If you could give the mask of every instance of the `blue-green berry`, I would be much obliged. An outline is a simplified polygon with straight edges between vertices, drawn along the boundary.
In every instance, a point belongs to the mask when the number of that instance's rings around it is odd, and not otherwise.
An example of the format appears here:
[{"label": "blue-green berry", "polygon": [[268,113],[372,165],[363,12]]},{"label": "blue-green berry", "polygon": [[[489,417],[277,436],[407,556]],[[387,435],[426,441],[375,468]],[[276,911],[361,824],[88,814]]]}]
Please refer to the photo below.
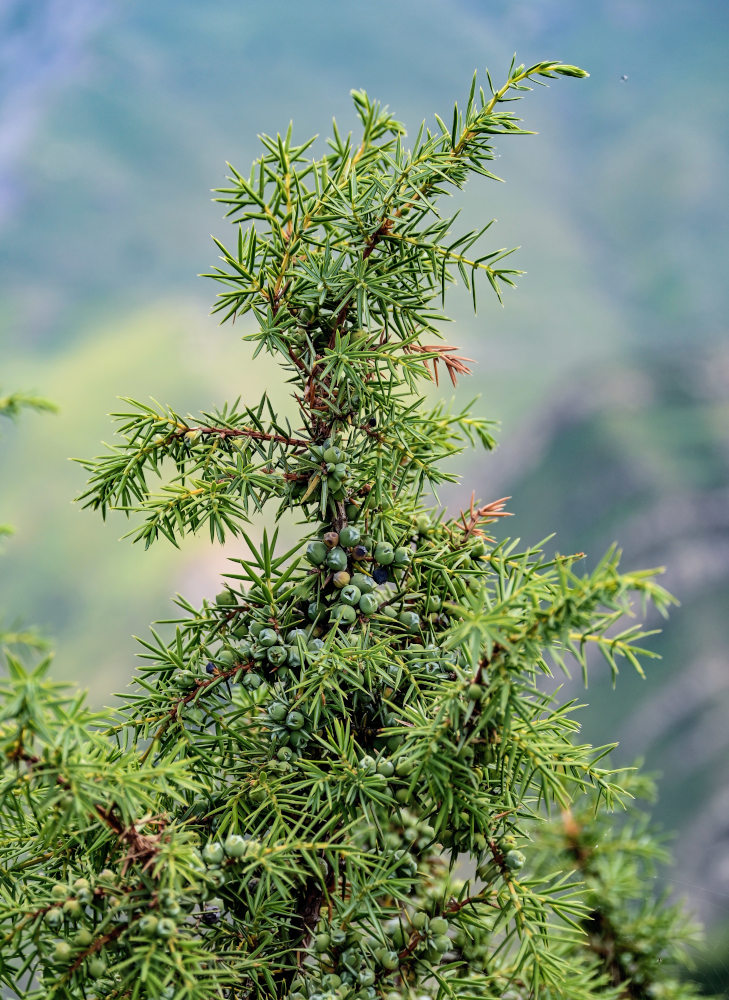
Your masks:
[{"label": "blue-green berry", "polygon": [[358,587],[362,594],[367,594],[374,590],[375,586],[375,582],[371,576],[360,572],[355,572],[351,578],[352,585]]},{"label": "blue-green berry", "polygon": [[88,966],[88,970],[90,974],[94,979],[98,979],[99,977],[103,976],[107,968],[106,963],[100,956],[94,956],[89,961]]},{"label": "blue-green berry", "polygon": [[346,552],[341,548],[337,546],[329,551],[326,559],[327,565],[330,569],[336,572],[346,570],[348,560]]},{"label": "blue-green berry", "polygon": [[94,957],[89,959],[89,973],[94,979],[98,979],[99,976],[103,976],[106,971],[106,961],[98,955],[94,955]]},{"label": "blue-green berry", "polygon": [[175,934],[177,927],[175,921],[170,918],[162,918],[157,922],[156,932],[157,936],[164,938],[168,938]]},{"label": "blue-green berry", "polygon": [[139,921],[137,927],[140,933],[146,936],[151,936],[156,933],[158,924],[158,918],[152,914],[146,914]]},{"label": "blue-green berry", "polygon": [[329,948],[331,943],[331,939],[329,933],[323,932],[315,936],[314,943],[314,948],[316,952],[321,954],[326,952]]},{"label": "blue-green berry", "polygon": [[520,870],[526,864],[526,858],[524,854],[517,850],[509,850],[504,856],[504,864],[512,871]]},{"label": "blue-green berry", "polygon": [[229,857],[238,858],[243,857],[246,852],[247,848],[246,840],[241,836],[237,834],[231,834],[225,839],[224,848],[225,852]]},{"label": "blue-green berry", "polygon": [[273,702],[268,708],[268,715],[273,721],[280,722],[284,720],[288,713],[288,709],[282,702]]},{"label": "blue-green berry", "polygon": [[70,919],[74,920],[79,918],[83,911],[82,905],[78,899],[74,898],[69,898],[63,904],[63,911]]},{"label": "blue-green berry", "polygon": [[408,851],[402,850],[394,851],[394,856],[398,863],[398,868],[407,872],[414,875],[417,870],[417,863],[413,855]]},{"label": "blue-green berry", "polygon": [[399,777],[407,777],[412,773],[416,766],[416,762],[412,758],[402,757],[397,762],[395,766],[396,775]]},{"label": "blue-green berry", "polygon": [[410,611],[403,611],[398,616],[398,621],[411,633],[415,633],[419,631],[420,627],[420,618],[417,613]]},{"label": "blue-green berry", "polygon": [[205,845],[202,851],[202,856],[203,860],[207,865],[216,866],[221,864],[225,856],[225,852],[222,844],[217,841],[212,841]]},{"label": "blue-green berry", "polygon": [[287,648],[287,662],[289,666],[297,668],[301,666],[301,656],[297,645],[292,645]]},{"label": "blue-green berry", "polygon": [[375,547],[374,554],[375,561],[382,566],[389,566],[394,560],[395,556],[393,546],[387,542],[379,541]]},{"label": "blue-green berry", "polygon": [[357,611],[351,605],[339,603],[335,606],[332,612],[332,618],[344,624],[351,624],[355,622],[357,618]]},{"label": "blue-green berry", "polygon": [[350,548],[359,544],[361,536],[360,529],[354,526],[349,525],[342,528],[339,534],[339,544],[345,548]]},{"label": "blue-green berry", "polygon": [[55,944],[53,955],[54,962],[61,964],[69,962],[72,956],[72,949],[70,944],[65,941],[60,941]]},{"label": "blue-green berry", "polygon": [[366,773],[374,773],[376,770],[376,763],[373,757],[369,755],[363,755],[358,762],[358,767]]},{"label": "blue-green berry", "polygon": [[210,869],[207,874],[207,881],[214,889],[218,889],[222,888],[226,881],[226,874],[224,870],[218,869]]},{"label": "blue-green berry", "polygon": [[275,666],[280,666],[287,661],[288,653],[284,646],[276,645],[269,648],[268,647],[267,656],[268,661]]},{"label": "blue-green berry", "polygon": [[197,677],[195,673],[188,669],[181,669],[173,677],[173,681],[176,686],[182,689],[188,689],[194,686],[197,681]]},{"label": "blue-green berry", "polygon": [[267,648],[275,645],[278,641],[278,634],[274,629],[268,628],[264,628],[260,633],[258,637],[258,641],[260,645]]},{"label": "blue-green berry", "polygon": [[296,730],[302,729],[306,721],[305,717],[301,712],[294,710],[287,714],[286,719],[286,725],[289,729]]},{"label": "blue-green berry", "polygon": [[394,550],[394,556],[393,561],[394,565],[400,567],[409,565],[412,559],[412,553],[410,549],[406,547],[399,547]]},{"label": "blue-green berry", "polygon": [[366,615],[371,615],[375,613],[379,606],[379,600],[374,594],[368,593],[362,595],[359,601],[359,607],[362,613]]},{"label": "blue-green berry", "polygon": [[323,541],[315,540],[309,543],[306,550],[306,559],[312,564],[318,566],[324,564],[329,550]]},{"label": "blue-green berry", "polygon": [[357,586],[350,584],[341,589],[340,596],[340,600],[346,604],[354,606],[358,604],[361,596],[361,592]]}]

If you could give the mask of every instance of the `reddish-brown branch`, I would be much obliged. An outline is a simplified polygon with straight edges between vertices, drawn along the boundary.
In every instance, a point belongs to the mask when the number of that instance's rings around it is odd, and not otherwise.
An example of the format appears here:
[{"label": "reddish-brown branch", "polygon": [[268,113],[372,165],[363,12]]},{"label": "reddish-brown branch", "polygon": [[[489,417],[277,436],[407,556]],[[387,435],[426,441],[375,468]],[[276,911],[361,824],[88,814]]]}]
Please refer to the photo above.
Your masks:
[{"label": "reddish-brown branch", "polygon": [[107,933],[94,940],[92,944],[81,952],[69,967],[64,979],[70,978],[75,971],[79,968],[88,957],[95,953],[100,951],[106,945],[120,936],[127,925],[119,923]]},{"label": "reddish-brown branch", "polygon": [[224,671],[218,671],[208,678],[201,678],[192,690],[175,701],[170,707],[163,721],[151,738],[149,745],[140,758],[140,762],[144,763],[159,737],[165,732],[167,728],[177,717],[180,707],[190,702],[203,690],[209,687],[217,681],[227,679],[239,672],[250,670],[254,666],[252,662],[241,662]]},{"label": "reddish-brown branch", "polygon": [[[141,863],[142,870],[148,868],[153,862],[158,852],[162,833],[150,834],[143,834],[138,831],[134,823],[125,825],[118,816],[113,805],[105,808],[97,803],[95,810],[100,819],[115,833],[121,843],[125,844],[128,850],[122,864],[122,876],[126,874],[127,869],[132,862]],[[162,817],[148,817],[145,822],[154,823],[164,829],[167,821]]]},{"label": "reddish-brown branch", "polygon": [[393,221],[389,218],[385,218],[379,227],[369,239],[368,245],[363,252],[362,259],[365,260],[370,256],[382,238],[390,233],[394,225]]},{"label": "reddish-brown branch", "polygon": [[444,363],[453,386],[457,386],[457,376],[471,374],[472,371],[465,362],[475,363],[474,359],[454,354],[459,348],[450,346],[432,345],[422,345],[411,343],[404,348],[407,353],[426,353],[436,355],[432,358],[423,358],[423,365],[430,376],[429,362],[433,362],[433,373],[431,377],[435,380],[436,385],[439,385],[439,371],[438,366],[440,362]]},{"label": "reddish-brown branch", "polygon": [[[446,907],[441,911],[443,916],[455,914],[470,904],[481,903],[499,909],[498,904],[484,898],[483,893],[481,892],[468,897],[460,901],[450,900]],[[423,939],[427,936],[427,932],[418,930],[414,930],[407,945],[399,952],[399,958],[402,961],[411,955]]]},{"label": "reddish-brown branch", "polygon": [[295,438],[273,433],[268,433],[248,428],[236,428],[214,427],[202,425],[183,428],[173,433],[172,437],[181,438],[190,433],[198,433],[202,436],[216,435],[222,438],[239,437],[245,437],[256,440],[267,441],[274,441],[294,447],[308,447],[310,442],[303,439]]},{"label": "reddish-brown branch", "polygon": [[477,525],[491,523],[498,518],[512,516],[512,513],[504,510],[504,506],[511,497],[504,497],[476,508],[475,493],[472,493],[469,510],[469,517],[466,521],[466,512],[462,512],[460,516],[463,524],[464,539],[471,537],[487,537]]},{"label": "reddish-brown branch", "polygon": [[453,914],[458,912],[470,904],[481,903],[499,909],[498,903],[492,901],[484,898],[482,891],[459,901],[452,899],[443,911],[444,915],[449,914]]}]

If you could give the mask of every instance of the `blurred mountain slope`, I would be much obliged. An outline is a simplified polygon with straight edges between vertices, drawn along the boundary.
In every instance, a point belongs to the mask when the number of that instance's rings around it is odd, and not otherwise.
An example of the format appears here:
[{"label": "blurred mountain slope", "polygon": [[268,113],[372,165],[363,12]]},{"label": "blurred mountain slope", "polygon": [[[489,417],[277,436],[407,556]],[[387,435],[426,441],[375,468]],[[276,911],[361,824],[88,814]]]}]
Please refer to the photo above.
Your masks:
[{"label": "blurred mountain slope", "polygon": [[0,608],[42,623],[59,637],[57,673],[91,683],[95,700],[127,683],[136,649],[129,636],[170,611],[169,594],[180,588],[194,598],[213,589],[226,553],[208,546],[148,552],[117,540],[127,526],[71,507],[84,475],[67,457],[97,454],[117,395],[156,396],[186,412],[234,397],[275,379],[269,367],[251,369],[239,328],[218,329],[205,315],[215,290],[193,276],[215,261],[209,232],[233,239],[208,191],[224,182],[226,158],[244,171],[257,152],[255,134],[283,130],[293,118],[297,137],[327,130],[331,114],[353,128],[349,89],[362,86],[389,103],[413,133],[423,117],[465,95],[473,68],[487,66],[501,79],[514,49],[523,62],[556,57],[586,66],[592,77],[536,91],[517,109],[539,135],[500,140],[495,170],[508,184],[480,184],[459,198],[464,228],[496,217],[491,246],[525,245],[512,260],[528,272],[502,312],[485,288],[475,319],[465,295],[447,304],[457,319],[447,336],[476,361],[484,415],[503,418],[502,447],[468,483],[486,498],[512,492],[513,531],[532,541],[557,528],[557,545],[598,554],[616,538],[624,545],[628,565],[663,564],[682,602],[658,645],[665,657],[645,684],[625,671],[614,694],[599,669],[586,697],[595,704],[587,724],[594,741],[621,736],[626,757],[646,749],[652,762],[664,759],[663,818],[681,829],[682,866],[688,866],[693,902],[713,921],[726,906],[726,765],[727,587],[726,357],[718,347],[726,332],[729,141],[724,106],[729,77],[725,48],[729,6],[710,0],[533,0],[496,6],[476,0],[402,0],[397,4],[346,5],[333,1],[198,4],[192,0],[5,0],[0,15],[0,384],[38,389],[62,404],[59,418],[29,419],[0,439],[2,513],[19,526],[2,562]]},{"label": "blurred mountain slope", "polygon": [[[496,171],[510,180],[506,187],[483,185],[465,198],[466,210],[478,218],[501,217],[493,237],[502,245],[525,242],[517,264],[534,272],[527,282],[533,300],[491,324],[539,350],[545,334],[532,332],[535,305],[547,311],[560,338],[548,356],[559,369],[565,357],[604,356],[632,331],[643,340],[685,338],[688,322],[694,335],[714,334],[723,314],[720,243],[727,205],[721,191],[729,160],[721,98],[728,71],[718,41],[729,20],[726,7],[703,1],[667,5],[531,2],[497,13],[469,4],[407,0],[389,10],[386,29],[375,12],[319,0],[301,6],[279,1],[259,7],[223,0],[212,8],[186,0],[100,5],[91,14],[85,1],[46,2],[40,5],[52,25],[66,7],[87,33],[57,32],[54,86],[37,51],[39,13],[30,32],[5,18],[6,47],[15,38],[8,74],[22,64],[26,92],[34,94],[21,146],[2,132],[0,146],[14,154],[3,169],[3,184],[14,191],[1,234],[2,313],[16,322],[4,331],[13,343],[64,339],[81,311],[118,302],[123,309],[191,285],[191,276],[213,259],[204,234],[225,231],[205,191],[223,179],[226,158],[244,168],[255,153],[255,133],[283,129],[293,117],[298,136],[327,130],[331,111],[350,124],[349,88],[361,85],[386,98],[411,128],[466,90],[471,71],[488,63],[498,80],[514,47],[524,61],[555,54],[587,65],[591,80],[535,92],[522,107],[528,125],[542,135],[501,141]],[[698,76],[704,82],[700,100],[686,86]],[[11,0],[8,11],[26,11],[23,0]]]},{"label": "blurred mountain slope", "polygon": [[729,668],[726,650],[729,642],[729,483],[729,349],[725,343],[692,350],[644,354],[586,373],[506,440],[482,473],[479,493],[486,497],[512,494],[509,508],[517,515],[507,527],[517,535],[532,540],[557,532],[549,547],[557,551],[586,551],[589,566],[614,542],[620,542],[626,567],[666,566],[663,582],[681,602],[666,622],[649,619],[648,624],[664,631],[650,643],[663,659],[649,665],[647,682],[639,678],[626,663],[613,692],[607,665],[597,658],[587,693],[578,678],[567,687],[576,698],[590,702],[584,714],[585,736],[593,743],[620,741],[618,757],[627,764],[638,754],[664,774],[658,816],[691,849],[682,850],[678,890],[690,894],[694,907],[710,922],[729,916]]},{"label": "blurred mountain slope", "polygon": [[98,515],[70,503],[82,491],[86,474],[69,456],[91,457],[104,451],[99,438],[112,439],[112,424],[103,414],[128,408],[117,397],[121,386],[138,399],[160,398],[184,414],[222,402],[232,371],[238,370],[238,391],[258,400],[261,380],[270,382],[274,402],[282,400],[277,371],[263,358],[254,374],[248,369],[246,349],[209,328],[209,321],[194,303],[175,301],[79,332],[73,346],[57,356],[3,366],[3,377],[18,385],[39,386],[61,407],[58,417],[28,415],[18,427],[5,428],[0,444],[3,453],[2,514],[16,526],[16,535],[3,546],[0,604],[4,615],[40,624],[55,638],[57,675],[91,686],[92,699],[100,702],[130,678],[138,648],[130,636],[146,634],[151,617],[165,617],[171,612],[170,595],[181,588],[196,601],[217,584],[216,575],[226,562],[221,549],[212,550],[206,536],[181,551],[161,544],[148,551],[120,537],[133,526],[120,513],[110,514],[105,524]]}]

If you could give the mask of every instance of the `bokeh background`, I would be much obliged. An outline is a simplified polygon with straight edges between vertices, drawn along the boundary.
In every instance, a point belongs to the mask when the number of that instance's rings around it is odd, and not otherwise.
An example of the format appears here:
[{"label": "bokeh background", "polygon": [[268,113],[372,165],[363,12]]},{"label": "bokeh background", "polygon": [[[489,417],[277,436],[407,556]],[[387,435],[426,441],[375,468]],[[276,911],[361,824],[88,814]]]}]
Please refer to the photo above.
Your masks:
[{"label": "bokeh background", "polygon": [[479,363],[463,397],[480,391],[483,414],[502,419],[499,452],[462,463],[469,473],[462,487],[442,497],[452,510],[466,504],[472,489],[484,500],[512,494],[509,530],[532,542],[556,531],[552,546],[598,556],[619,539],[628,566],[667,565],[666,582],[682,602],[654,646],[663,654],[644,682],[625,671],[613,691],[606,666],[596,663],[585,699],[584,736],[595,743],[619,739],[622,762],[641,756],[662,773],[657,817],[675,833],[676,864],[667,881],[709,926],[709,947],[700,960],[707,987],[720,992],[729,981],[729,351],[727,335],[727,117],[729,5],[715,0],[372,0],[368,3],[216,0],[5,0],[0,6],[0,385],[39,390],[61,405],[59,417],[30,416],[0,439],[0,514],[18,528],[0,563],[0,607],[7,618],[38,622],[56,641],[56,675],[86,685],[97,703],[126,686],[136,663],[133,635],[169,613],[175,591],[196,599],[212,591],[235,546],[212,549],[206,541],[147,552],[120,538],[127,526],[116,517],[105,523],[71,503],[84,486],[83,470],[68,458],[97,454],[119,395],[157,399],[192,412],[240,395],[254,399],[277,374],[265,364],[252,368],[237,329],[219,326],[207,316],[216,288],[196,276],[216,261],[210,233],[233,239],[208,191],[224,182],[226,159],[245,171],[257,151],[256,133],[282,131],[293,118],[297,137],[327,132],[332,113],[345,128],[354,124],[348,90],[362,87],[387,102],[412,131],[436,110],[447,118],[454,98],[464,98],[475,67],[503,78],[514,50],[522,62],[556,57],[588,68],[592,77],[536,89],[518,108],[537,135],[504,139],[495,169],[508,183],[479,182],[461,201],[468,221],[500,220],[491,230],[494,246],[522,246],[515,264],[528,272],[502,309],[484,286],[478,317],[457,293],[448,307],[457,320],[448,337]]}]

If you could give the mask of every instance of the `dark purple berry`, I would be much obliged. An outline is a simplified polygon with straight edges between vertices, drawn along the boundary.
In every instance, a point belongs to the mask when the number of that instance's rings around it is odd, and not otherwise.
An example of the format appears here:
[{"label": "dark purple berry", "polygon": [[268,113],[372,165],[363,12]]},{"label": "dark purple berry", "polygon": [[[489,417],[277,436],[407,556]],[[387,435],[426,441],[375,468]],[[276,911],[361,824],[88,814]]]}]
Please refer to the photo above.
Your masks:
[{"label": "dark purple berry", "polygon": [[211,661],[207,661],[205,668],[207,673],[211,674],[215,672],[216,668],[215,664]]},{"label": "dark purple berry", "polygon": [[357,545],[353,551],[353,556],[355,560],[360,560],[364,559],[367,555],[367,550],[366,546],[362,545]]},{"label": "dark purple berry", "polygon": [[372,574],[374,580],[377,584],[381,584],[385,583],[388,579],[388,571],[386,567],[382,566],[374,567]]},{"label": "dark purple berry", "polygon": [[219,922],[221,918],[220,911],[216,908],[211,908],[213,909],[205,910],[202,914],[202,921],[207,925],[211,926]]}]

